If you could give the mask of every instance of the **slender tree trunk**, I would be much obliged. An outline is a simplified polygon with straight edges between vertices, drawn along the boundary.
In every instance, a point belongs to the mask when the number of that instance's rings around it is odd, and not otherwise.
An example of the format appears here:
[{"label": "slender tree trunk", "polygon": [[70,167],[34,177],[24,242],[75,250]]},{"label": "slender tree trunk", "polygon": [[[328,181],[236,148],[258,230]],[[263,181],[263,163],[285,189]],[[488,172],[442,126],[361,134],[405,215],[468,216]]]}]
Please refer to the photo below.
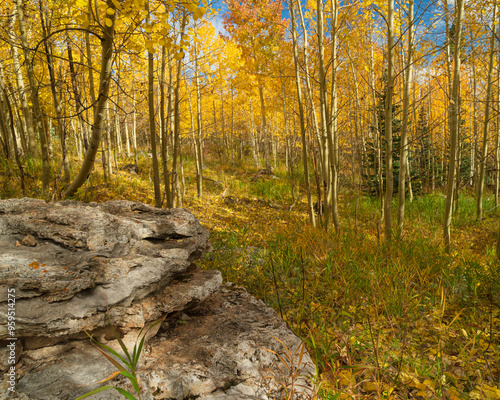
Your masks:
[{"label": "slender tree trunk", "polygon": [[16,0],[19,24],[20,25],[21,41],[23,48],[25,59],[25,63],[27,71],[31,93],[34,114],[36,122],[37,130],[39,134],[42,153],[42,186],[44,191],[48,190],[50,177],[50,166],[49,145],[46,131],[45,130],[38,92],[38,88],[33,69],[33,60],[29,52],[28,35],[24,19],[23,0]]},{"label": "slender tree trunk", "polygon": [[[148,52],[148,96],[149,118],[150,142],[152,155],[153,169],[154,194],[155,196],[155,206],[160,208],[162,204],[158,159],[156,147],[156,135],[155,116],[154,93],[154,60],[152,50],[151,48]],[[146,10],[148,14],[147,19],[147,24],[150,21],[149,0],[146,4]]]},{"label": "slender tree trunk", "polygon": [[112,155],[112,139],[111,130],[112,128],[110,119],[109,108],[109,102],[106,106],[106,119],[105,126],[106,136],[106,140],[107,164],[106,162],[107,169],[108,179],[111,179],[113,172],[113,168],[111,163]]},{"label": "slender tree trunk", "polygon": [[99,91],[99,96],[95,107],[94,118],[92,129],[92,135],[89,142],[89,147],[86,153],[84,161],[77,176],[65,192],[65,197],[69,197],[74,195],[79,187],[83,184],[89,175],[93,167],[95,161],[95,157],[99,147],[104,121],[104,113],[108,99],[109,88],[111,77],[111,69],[113,61],[113,44],[115,31],[114,28],[118,11],[116,10],[112,0],[107,0],[107,7],[114,11],[112,15],[107,14],[111,23],[109,27],[107,23],[104,27],[102,46],[102,56]]},{"label": "slender tree trunk", "polygon": [[[4,116],[0,116],[0,120],[4,122],[0,125],[5,134],[7,134],[9,130],[11,134],[12,152],[20,173],[21,188],[23,196],[26,196],[25,184],[24,169],[20,159],[19,152],[15,130],[14,117],[8,96],[4,78],[3,68],[0,63],[0,108],[4,109],[3,108],[5,102],[5,109],[7,115],[4,115],[8,119],[4,119]],[[1,110],[0,113],[3,114],[4,110]],[[6,141],[9,138],[5,137]]]},{"label": "slender tree trunk", "polygon": [[75,99],[76,106],[76,110],[78,118],[80,130],[82,132],[84,148],[86,151],[88,147],[88,140],[85,123],[83,116],[83,106],[80,95],[77,82],[77,76],[75,70],[74,64],[73,55],[69,34],[67,32],[66,38],[68,57],[70,72],[72,86]]},{"label": "slender tree trunk", "polygon": [[251,136],[252,152],[254,160],[255,166],[257,168],[259,168],[260,164],[260,158],[258,146],[258,140],[255,128],[254,114],[253,111],[252,103],[252,99],[250,97],[249,102],[250,111],[251,129]]},{"label": "slender tree trunk", "polygon": [[197,26],[195,22],[195,27],[194,34],[195,32],[194,49],[195,79],[195,84],[197,100],[196,128],[195,149],[195,153],[197,154],[196,165],[197,197],[201,199],[203,190],[203,164],[202,141],[202,111],[201,104],[202,100],[201,95],[199,79],[198,50],[197,42],[198,42],[197,30]]},{"label": "slender tree trunk", "polygon": [[132,82],[133,102],[133,116],[132,137],[132,143],[134,151],[134,161],[136,166],[138,167],[138,158],[137,139],[137,133],[136,126],[137,128],[136,113],[136,107],[135,92],[133,83]]},{"label": "slender tree trunk", "polygon": [[[310,81],[308,47],[308,36],[302,9],[301,1],[297,1],[297,5],[301,21],[301,25],[304,38],[303,41],[303,51],[305,74],[305,79],[308,97],[308,101],[311,112],[313,126],[318,144],[318,148],[320,155],[320,169],[322,176],[322,181],[326,181],[326,165],[324,165],[324,160],[328,157],[325,157],[325,149],[322,145],[321,137],[314,99],[312,87]],[[320,204],[321,196],[317,200],[318,204]]]},{"label": "slender tree trunk", "polygon": [[[497,125],[496,129],[497,129],[495,141],[495,194],[494,192],[495,198],[495,208],[499,207],[499,201],[500,179],[500,147],[499,149],[500,143],[500,112],[497,112]],[[500,64],[497,64],[497,82],[498,87],[497,94],[497,104],[500,104]],[[499,60],[500,62],[500,55]]]},{"label": "slender tree trunk", "polygon": [[263,89],[263,83],[260,81],[258,91],[259,89],[259,94],[261,109],[261,116],[262,120],[261,125],[261,133],[264,137],[265,144],[264,145],[265,160],[266,164],[266,168],[271,168],[270,161],[270,153],[269,149],[270,145],[268,132],[267,127],[266,114],[266,110]]},{"label": "slender tree trunk", "polygon": [[385,109],[385,123],[386,175],[385,211],[384,209],[385,230],[386,240],[390,240],[392,236],[392,226],[391,210],[393,191],[393,155],[392,119],[393,117],[392,108],[394,85],[394,0],[388,0],[388,66],[387,91]]},{"label": "slender tree trunk", "polygon": [[25,86],[20,64],[18,50],[16,42],[14,29],[15,21],[17,15],[16,10],[16,3],[13,7],[13,11],[9,19],[8,35],[10,43],[14,70],[15,70],[17,85],[21,102],[21,107],[23,115],[23,122],[28,139],[28,145],[29,151],[34,158],[38,158],[38,151],[36,143],[36,133],[34,129],[32,116],[27,99]]},{"label": "slender tree trunk", "polygon": [[[44,45],[50,81],[50,85],[57,119],[57,130],[59,139],[61,144],[63,161],[62,161],[65,166],[64,171],[64,180],[68,182],[70,179],[70,173],[68,163],[66,148],[66,132],[63,115],[62,114],[62,106],[57,91],[57,84],[55,76],[54,65],[52,57],[52,49],[49,40],[44,40]],[[43,4],[41,0],[39,0],[39,13],[43,36],[48,37],[49,32],[47,31],[44,12],[43,9]]]},{"label": "slender tree trunk", "polygon": [[[181,141],[180,132],[180,112],[179,108],[180,102],[180,93],[179,93],[182,75],[181,76],[182,66],[182,59],[177,61],[177,70],[176,83],[174,97],[174,142],[172,171],[174,180],[172,186],[172,194],[175,194],[173,207],[175,207],[179,204],[180,196],[181,196],[179,179],[178,160],[180,152]],[[185,37],[184,30],[187,19],[187,15],[184,11],[180,29],[181,35],[181,43]]]},{"label": "slender tree trunk", "polygon": [[405,76],[403,98],[403,117],[400,147],[400,158],[399,181],[398,195],[399,199],[398,210],[398,234],[401,237],[403,230],[405,206],[406,186],[406,172],[409,167],[408,164],[408,129],[410,94],[410,89],[412,85],[413,51],[413,24],[414,4],[414,0],[409,0],[408,21],[408,43],[407,56],[405,68]]},{"label": "slender tree trunk", "polygon": [[295,26],[295,17],[293,0],[289,0],[290,4],[290,11],[292,32],[293,48],[294,61],[295,73],[297,92],[299,111],[300,126],[302,143],[302,154],[307,197],[308,201],[308,212],[310,221],[314,228],[316,226],[315,216],[314,214],[312,197],[310,185],[308,161],[307,156],[308,151],[307,146],[305,119],[303,104],[299,68],[299,62],[297,38]]},{"label": "slender tree trunk", "polygon": [[162,139],[162,157],[163,165],[164,183],[166,202],[166,208],[172,208],[173,204],[172,200],[170,178],[170,173],[168,165],[168,139],[169,133],[172,133],[171,127],[171,123],[173,120],[171,110],[173,100],[171,95],[173,83],[173,70],[172,57],[169,50],[167,50],[168,65],[169,73],[169,81],[168,98],[167,113],[165,121],[165,126],[163,131],[164,135]]},{"label": "slender tree trunk", "polygon": [[488,150],[488,142],[490,119],[490,105],[492,97],[493,71],[496,41],[496,25],[497,3],[495,0],[493,6],[493,19],[491,27],[491,32],[489,56],[489,62],[487,80],[487,88],[485,100],[485,106],[482,150],[479,162],[479,178],[477,194],[477,202],[476,219],[481,220],[483,216],[483,195],[485,179],[486,161]]},{"label": "slender tree trunk", "polygon": [[[325,224],[327,229],[330,223],[330,219],[332,215],[331,207],[332,201],[332,168],[334,168],[332,161],[333,155],[330,154],[333,149],[333,143],[331,133],[327,92],[325,63],[324,58],[324,38],[323,5],[322,0],[317,0],[316,4],[317,8],[317,24],[318,52],[319,66],[318,70],[319,74],[320,103],[322,134],[322,141],[325,149],[324,157],[325,174],[324,178],[326,182],[324,201]],[[328,151],[325,150],[328,146]]]},{"label": "slender tree trunk", "polygon": [[452,217],[452,207],[454,195],[456,167],[456,160],[458,135],[459,113],[460,70],[461,68],[460,51],[462,38],[462,22],[464,10],[464,0],[457,0],[456,7],[457,7],[454,44],[455,44],[454,58],[453,79],[450,101],[450,120],[449,124],[451,145],[450,148],[450,156],[448,172],[447,193],[444,219],[443,232],[446,253],[450,253],[450,232]]},{"label": "slender tree trunk", "polygon": [[337,130],[337,81],[336,77],[337,73],[337,25],[338,5],[337,0],[330,0],[332,16],[331,22],[332,54],[332,66],[331,99],[330,119],[328,123],[330,127],[330,130],[327,129],[328,137],[328,144],[330,157],[331,171],[331,188],[332,192],[331,199],[331,210],[332,220],[336,231],[338,232],[340,228],[338,210],[338,182],[339,160],[339,150]]},{"label": "slender tree trunk", "polygon": [[4,152],[6,159],[11,159],[16,148],[16,144],[11,141],[14,137],[11,132],[11,125],[9,124],[8,107],[9,100],[5,88],[6,87],[5,82],[3,68],[2,64],[0,62],[0,124],[0,128],[2,140],[2,148]]},{"label": "slender tree trunk", "polygon": [[[97,103],[95,92],[95,88],[93,70],[92,60],[92,56],[89,30],[85,30],[85,38],[86,52],[87,62],[89,77],[89,89],[91,97],[92,103],[92,109],[95,111]],[[94,13],[92,9],[92,4],[91,0],[88,0],[88,11],[87,16],[89,21],[92,21],[92,16]],[[94,14],[98,16],[98,12]],[[114,30],[114,24],[113,27]]]},{"label": "slender tree trunk", "polygon": [[[169,125],[167,121],[167,116],[165,113],[165,76],[166,66],[167,50],[165,46],[162,46],[162,51],[160,85],[160,119],[161,123],[160,127],[161,145],[161,153],[163,176],[163,183],[165,192],[166,204],[167,208],[170,208],[170,186],[169,181],[168,158],[168,133]],[[172,66],[170,58],[170,54],[168,51],[168,57],[169,69]],[[172,83],[170,79],[169,86]]]}]

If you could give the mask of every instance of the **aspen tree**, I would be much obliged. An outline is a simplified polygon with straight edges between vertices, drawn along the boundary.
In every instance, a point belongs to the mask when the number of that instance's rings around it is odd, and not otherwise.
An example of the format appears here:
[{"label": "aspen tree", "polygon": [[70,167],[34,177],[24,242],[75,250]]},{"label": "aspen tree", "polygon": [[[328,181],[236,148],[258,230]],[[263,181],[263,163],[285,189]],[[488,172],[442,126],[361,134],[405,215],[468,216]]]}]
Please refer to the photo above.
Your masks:
[{"label": "aspen tree", "polygon": [[28,33],[24,19],[23,0],[16,0],[17,10],[21,36],[20,36],[25,58],[25,62],[31,93],[31,97],[38,135],[39,135],[42,155],[42,187],[44,191],[48,190],[50,175],[50,154],[48,139],[43,120],[42,110],[40,104],[38,88],[33,69],[33,60],[29,52]]},{"label": "aspen tree", "polygon": [[[0,123],[0,125],[5,135],[10,131],[11,137],[12,148],[12,152],[20,173],[21,188],[23,196],[26,196],[25,182],[24,175],[24,169],[20,159],[19,152],[15,130],[14,122],[14,118],[12,108],[9,101],[4,78],[3,68],[0,63],[0,109],[3,109],[3,104],[5,101],[6,111],[5,109],[7,115],[4,115],[8,118],[4,120],[1,114],[3,114],[2,110],[0,110],[0,121],[4,121]],[[8,137],[5,137],[5,141],[8,141]],[[5,145],[8,146],[6,142]]]},{"label": "aspen tree", "polygon": [[[177,71],[175,88],[174,93],[174,138],[172,171],[173,177],[172,188],[171,192],[172,198],[172,206],[175,207],[179,204],[181,199],[179,175],[178,160],[180,153],[181,138],[180,135],[180,112],[179,108],[180,102],[180,93],[179,93],[182,75],[182,59],[185,53],[180,53],[177,57]],[[184,10],[180,30],[180,43],[183,43],[185,34],[184,32],[187,20],[187,14]]]},{"label": "aspen tree", "polygon": [[[148,34],[149,46],[147,44],[148,52],[148,96],[149,118],[150,142],[152,155],[153,169],[154,197],[155,195],[155,206],[159,208],[162,204],[162,199],[161,195],[159,171],[157,150],[156,149],[156,132],[155,117],[154,94],[154,64],[153,45],[151,42],[151,35]],[[151,24],[151,20],[149,8],[149,0],[146,3],[146,10],[147,14],[146,21],[147,25]]]},{"label": "aspen tree", "polygon": [[[85,42],[86,50],[87,64],[89,76],[89,89],[91,97],[92,103],[92,109],[95,110],[97,103],[95,92],[95,88],[93,71],[92,58],[91,46],[90,33],[88,29],[85,32]],[[88,8],[87,17],[90,22],[94,13],[92,9],[92,0],[88,0]],[[95,13],[95,14],[98,19],[98,13]]]},{"label": "aspen tree", "polygon": [[16,8],[18,4],[14,4],[8,23],[8,36],[10,43],[14,71],[15,71],[17,87],[19,91],[19,95],[21,102],[21,107],[23,114],[22,123],[25,127],[25,130],[27,134],[28,144],[29,151],[34,158],[38,158],[38,151],[36,143],[35,132],[32,115],[27,101],[26,90],[20,64],[17,44],[15,39],[14,28],[17,12]]},{"label": "aspen tree", "polygon": [[12,141],[13,137],[11,131],[11,126],[9,122],[8,109],[7,105],[9,101],[5,88],[3,68],[2,64],[0,63],[0,128],[1,136],[0,136],[2,148],[6,159],[11,159],[15,150],[16,145]]},{"label": "aspen tree", "polygon": [[[44,40],[44,45],[50,81],[50,85],[57,119],[57,129],[58,135],[61,145],[64,169],[64,180],[69,182],[70,176],[69,163],[66,148],[66,132],[64,124],[64,120],[62,114],[62,106],[57,91],[57,85],[55,77],[54,65],[52,57],[52,49],[49,40]],[[43,35],[46,39],[49,35],[51,33],[47,31],[42,0],[39,0],[39,13]]]},{"label": "aspen tree", "polygon": [[[325,158],[324,153],[325,149],[321,145],[322,141],[321,140],[318,120],[311,82],[310,81],[309,63],[308,46],[308,35],[303,14],[301,2],[297,1],[297,6],[300,17],[301,25],[303,33],[303,52],[305,73],[304,73],[311,116],[312,116],[313,127],[318,144],[318,149],[320,153],[320,163],[321,165],[320,170],[323,176],[326,176],[325,168],[327,167],[322,165]],[[321,202],[321,197],[319,194],[317,201],[319,205]],[[320,195],[321,192],[321,185],[317,188]]]},{"label": "aspen tree", "polygon": [[479,177],[477,189],[477,199],[476,216],[477,220],[481,220],[483,216],[483,198],[485,175],[487,152],[488,154],[488,141],[490,121],[490,111],[492,94],[493,76],[493,71],[496,41],[497,41],[496,34],[497,1],[495,0],[493,6],[493,14],[491,32],[489,55],[489,59],[487,81],[487,86],[485,98],[485,105],[483,131],[483,135],[481,156],[479,160]]},{"label": "aspen tree", "polygon": [[[494,195],[495,201],[495,207],[499,207],[499,201],[500,179],[500,111],[497,115],[497,123],[495,139],[495,191]],[[500,104],[500,54],[497,60],[497,104]]]},{"label": "aspen tree", "polygon": [[88,146],[88,138],[87,133],[86,124],[83,117],[83,106],[81,98],[77,81],[77,77],[74,65],[73,54],[71,43],[68,32],[66,32],[66,41],[68,57],[70,73],[71,82],[75,100],[76,106],[76,111],[81,134],[82,134],[84,149],[87,150]]},{"label": "aspen tree", "polygon": [[314,214],[312,198],[310,186],[308,161],[307,158],[307,144],[305,122],[305,117],[304,113],[301,88],[298,58],[298,52],[296,28],[293,0],[289,0],[289,5],[291,20],[293,47],[295,73],[297,92],[297,96],[299,111],[300,127],[302,143],[302,154],[307,197],[308,201],[308,212],[310,221],[313,226],[316,227],[315,215]]},{"label": "aspen tree", "polygon": [[394,0],[388,0],[388,61],[387,84],[387,91],[385,109],[385,130],[386,170],[386,182],[385,205],[384,215],[386,240],[390,240],[392,236],[391,217],[391,210],[393,191],[393,157],[392,119],[393,117],[392,108],[394,85]]},{"label": "aspen tree", "polygon": [[331,139],[331,128],[329,114],[326,79],[326,73],[324,55],[324,38],[323,5],[322,0],[316,0],[317,16],[317,27],[318,49],[318,59],[319,63],[318,68],[319,80],[320,102],[321,127],[322,135],[322,142],[325,149],[323,162],[325,167],[325,176],[323,176],[324,182],[326,186],[324,199],[325,225],[328,229],[332,214],[332,185],[333,165],[330,153],[333,148],[333,142]]},{"label": "aspen tree", "polygon": [[198,34],[197,25],[195,21],[194,28],[194,45],[195,85],[197,101],[196,130],[195,141],[196,167],[197,196],[198,198],[202,199],[203,185],[203,163],[202,140],[202,121],[201,94],[199,78],[198,52],[198,48],[197,44],[198,40]]},{"label": "aspen tree", "polygon": [[445,249],[448,254],[450,251],[450,232],[452,217],[452,207],[455,187],[456,161],[458,135],[459,111],[459,101],[461,62],[460,57],[460,51],[462,39],[462,22],[464,10],[464,0],[457,0],[456,5],[456,28],[454,42],[454,57],[453,76],[452,89],[450,99],[450,109],[449,128],[451,145],[450,146],[450,156],[448,172],[447,191],[443,230]]},{"label": "aspen tree", "polygon": [[409,0],[408,19],[408,43],[405,72],[403,99],[403,118],[401,134],[400,151],[399,187],[398,188],[398,234],[402,235],[403,230],[405,206],[406,186],[406,171],[408,167],[408,125],[409,113],[410,89],[412,84],[413,54],[413,26],[414,0]]},{"label": "aspen tree", "polygon": [[331,167],[331,216],[336,232],[340,229],[339,223],[338,206],[338,191],[339,151],[337,125],[337,119],[338,115],[337,104],[338,100],[337,95],[337,27],[338,5],[337,0],[330,0],[331,10],[332,15],[331,20],[332,60],[331,97],[330,119],[328,123],[330,130],[327,129],[328,137],[328,143]]},{"label": "aspen tree", "polygon": [[100,142],[104,121],[104,114],[108,100],[108,96],[111,77],[111,69],[113,61],[113,44],[115,32],[115,23],[118,13],[112,0],[107,0],[107,7],[114,12],[107,15],[103,30],[102,51],[102,55],[99,90],[99,95],[94,110],[94,119],[92,127],[92,133],[84,160],[77,176],[64,194],[65,197],[70,197],[74,195],[79,187],[85,182],[93,167]]}]

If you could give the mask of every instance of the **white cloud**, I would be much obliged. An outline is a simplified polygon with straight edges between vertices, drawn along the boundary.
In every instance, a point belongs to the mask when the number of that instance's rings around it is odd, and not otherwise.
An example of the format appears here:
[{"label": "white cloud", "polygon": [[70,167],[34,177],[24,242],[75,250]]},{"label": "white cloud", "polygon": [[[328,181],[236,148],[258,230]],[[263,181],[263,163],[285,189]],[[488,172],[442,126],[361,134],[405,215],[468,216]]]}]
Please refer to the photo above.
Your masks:
[{"label": "white cloud", "polygon": [[214,27],[217,34],[220,34],[227,35],[227,32],[224,27],[223,20],[222,12],[220,12],[209,18],[209,20]]}]

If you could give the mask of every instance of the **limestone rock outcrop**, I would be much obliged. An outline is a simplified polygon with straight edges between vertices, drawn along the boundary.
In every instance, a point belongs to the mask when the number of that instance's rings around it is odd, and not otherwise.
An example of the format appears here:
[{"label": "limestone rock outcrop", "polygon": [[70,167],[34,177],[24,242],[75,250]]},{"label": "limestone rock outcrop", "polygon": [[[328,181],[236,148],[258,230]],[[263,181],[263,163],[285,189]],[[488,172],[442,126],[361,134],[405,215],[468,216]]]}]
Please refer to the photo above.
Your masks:
[{"label": "limestone rock outcrop", "polygon": [[[284,393],[292,387],[304,397],[311,396],[313,388],[309,378],[315,371],[307,352],[301,356],[301,344],[275,312],[240,288],[228,283],[223,286],[220,272],[199,270],[193,262],[211,249],[208,232],[189,211],[182,209],[165,210],[127,201],[112,201],[101,204],[67,201],[52,203],[31,199],[0,200],[0,350],[0,357],[7,357],[6,346],[16,336],[16,392],[8,392],[8,380],[0,382],[0,398],[71,400],[93,389],[92,384],[112,374],[116,369],[90,343],[86,332],[117,351],[122,351],[111,333],[110,324],[118,330],[128,348],[132,348],[141,329],[164,317],[164,321],[151,330],[142,355],[138,372],[144,399],[235,399],[266,398]],[[8,301],[13,288],[15,293],[15,330],[8,330]],[[114,390],[93,395],[93,399],[122,399]],[[118,377],[112,383],[127,389],[127,381]],[[284,365],[277,355],[282,353],[291,365]],[[9,363],[1,359],[0,368],[5,372]]]}]

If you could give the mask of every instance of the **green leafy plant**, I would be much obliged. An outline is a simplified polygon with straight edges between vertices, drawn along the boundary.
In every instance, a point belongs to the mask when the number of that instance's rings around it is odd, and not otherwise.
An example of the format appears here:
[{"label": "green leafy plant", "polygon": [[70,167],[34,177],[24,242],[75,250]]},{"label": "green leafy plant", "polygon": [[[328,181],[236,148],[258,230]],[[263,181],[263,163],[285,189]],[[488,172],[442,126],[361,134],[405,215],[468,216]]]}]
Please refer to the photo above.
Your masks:
[{"label": "green leafy plant", "polygon": [[120,387],[107,385],[99,387],[79,397],[74,400],[79,400],[110,389],[114,389],[127,399],[132,400],[141,400],[141,392],[136,373],[138,364],[143,348],[147,334],[153,327],[164,321],[165,317],[155,322],[145,331],[143,326],[137,337],[131,354],[115,328],[111,326],[112,331],[120,346],[123,351],[124,356],[107,346],[99,342],[86,332],[92,343],[103,356],[118,369],[108,377],[97,383],[103,383],[108,381],[121,374],[129,380],[135,390],[137,397],[128,391]]}]

